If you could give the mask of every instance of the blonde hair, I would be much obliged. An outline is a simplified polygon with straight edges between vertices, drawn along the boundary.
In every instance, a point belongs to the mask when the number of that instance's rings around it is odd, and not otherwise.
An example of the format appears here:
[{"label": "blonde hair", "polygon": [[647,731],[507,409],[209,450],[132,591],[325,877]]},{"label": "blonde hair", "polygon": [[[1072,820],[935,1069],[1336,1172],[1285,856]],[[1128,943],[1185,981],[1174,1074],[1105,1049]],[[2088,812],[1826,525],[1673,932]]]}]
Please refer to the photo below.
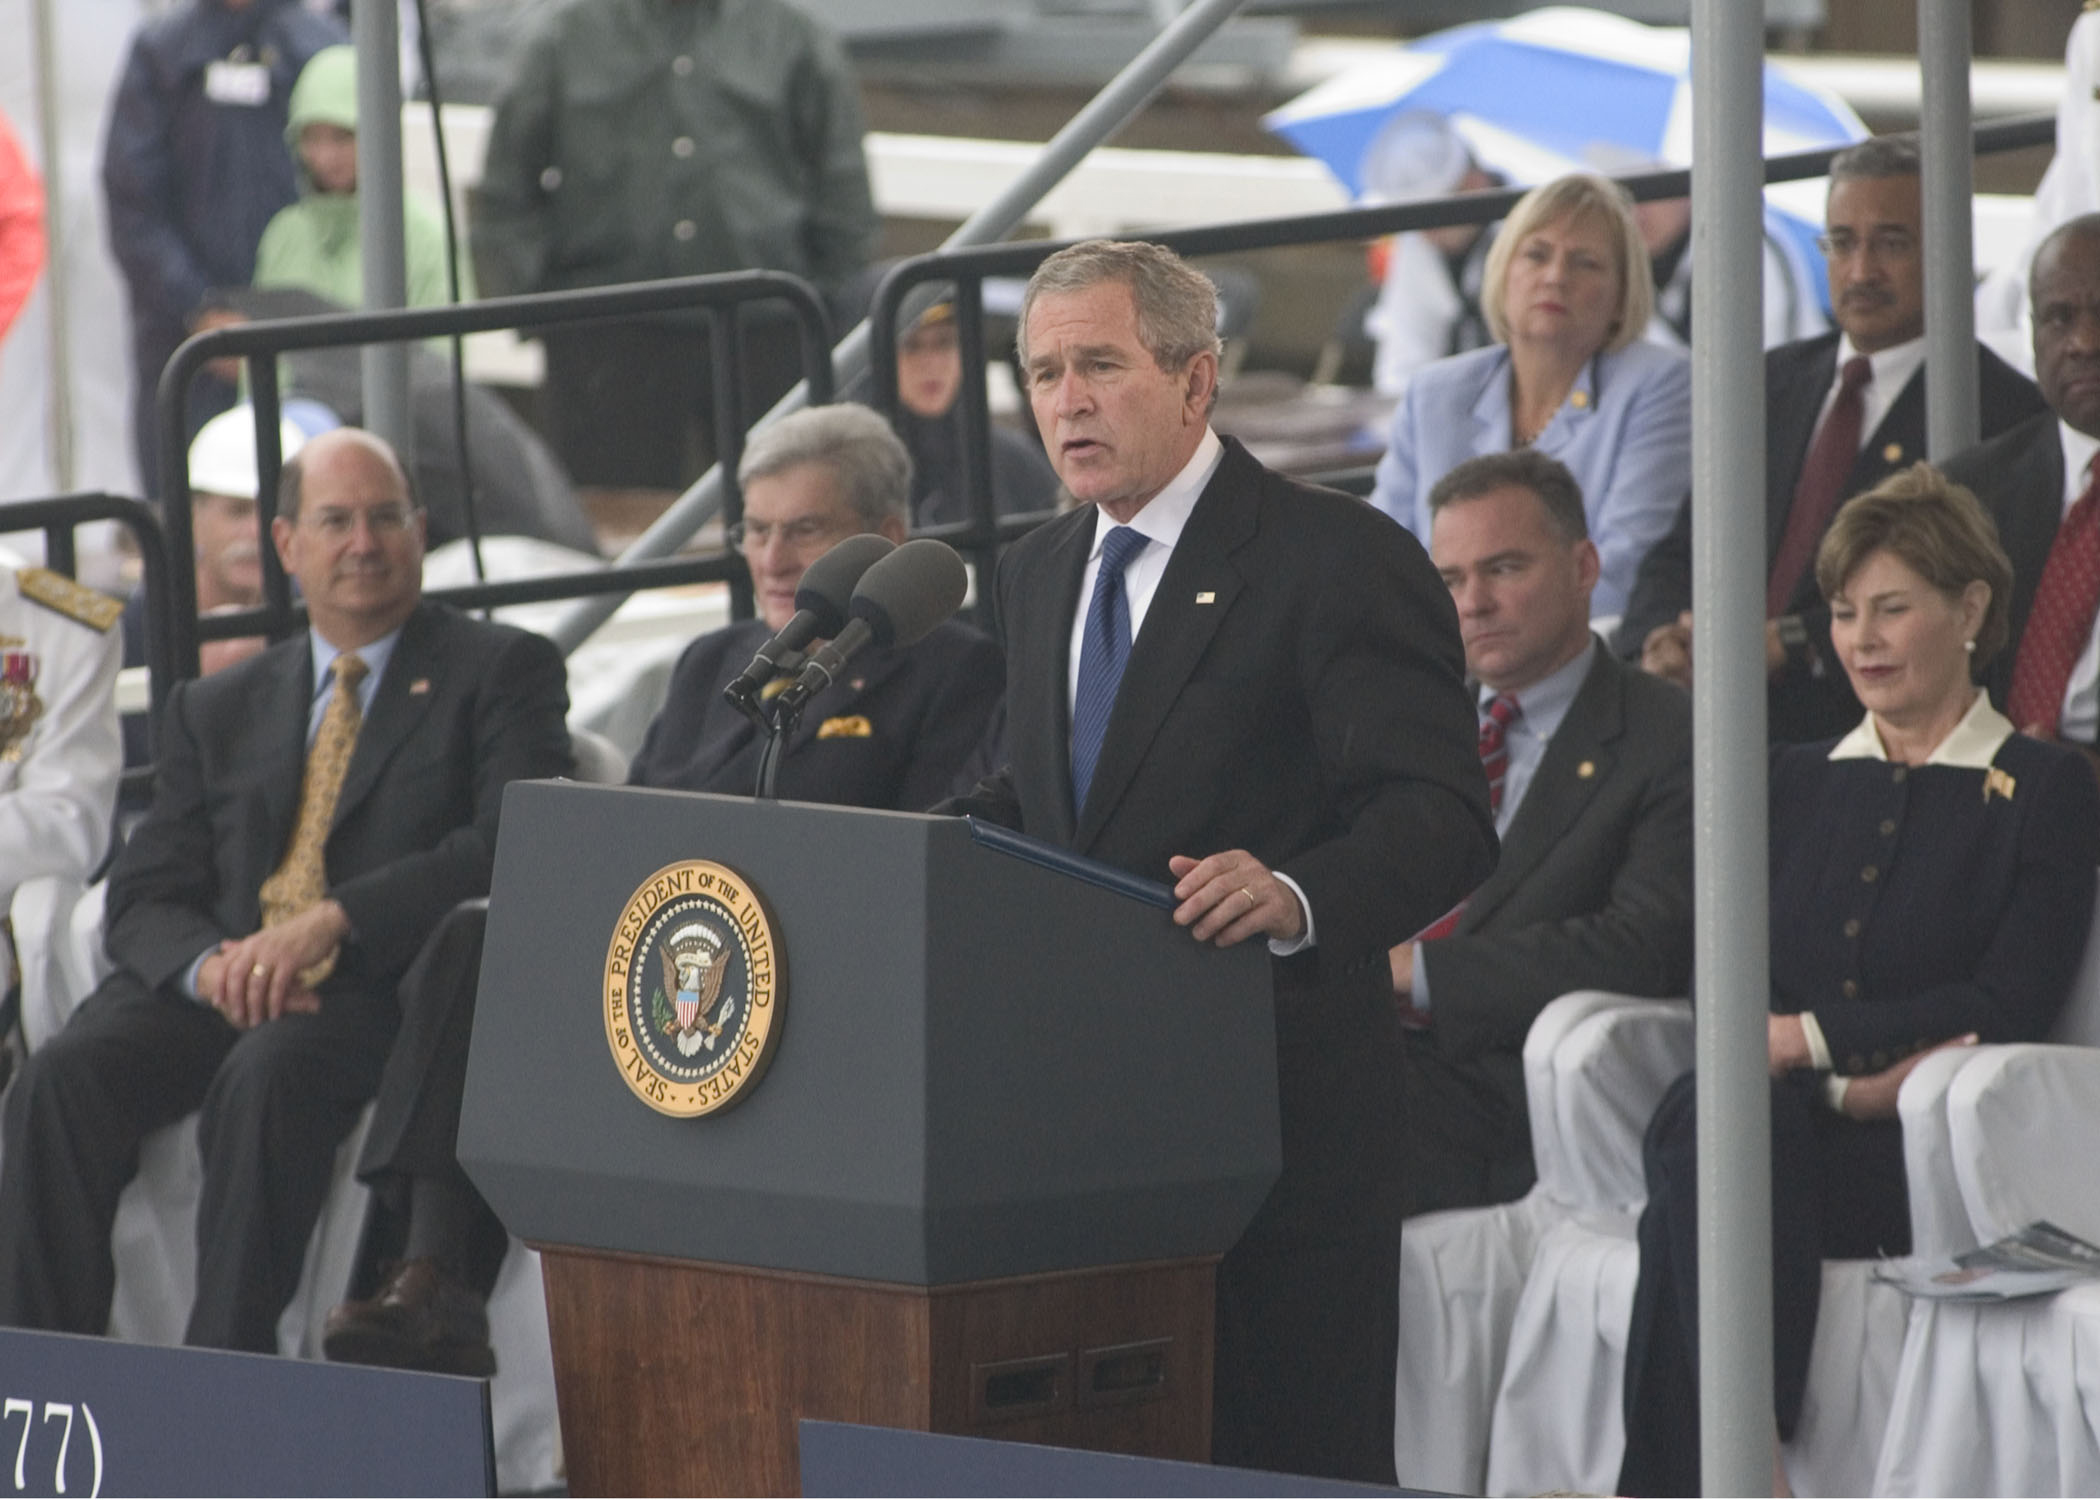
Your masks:
[{"label": "blonde hair", "polygon": [[1958,599],[1971,582],[1983,582],[1991,595],[1976,637],[1972,670],[1979,670],[2008,642],[2012,567],[2000,543],[1994,521],[1970,490],[1952,481],[1928,463],[1918,462],[1887,477],[1878,486],[1844,503],[1819,546],[1815,563],[1816,582],[1826,602],[1842,591],[1855,572],[1876,552],[1887,551],[1948,599]]},{"label": "blonde hair", "polygon": [[1633,215],[1633,198],[1619,182],[1593,174],[1576,172],[1539,185],[1519,200],[1497,234],[1486,259],[1481,297],[1482,311],[1494,339],[1506,343],[1510,336],[1503,298],[1509,264],[1521,243],[1542,229],[1564,221],[1592,217],[1601,222],[1613,244],[1613,256],[1620,283],[1619,305],[1603,348],[1608,352],[1626,348],[1643,334],[1653,315],[1655,296],[1651,263]]}]

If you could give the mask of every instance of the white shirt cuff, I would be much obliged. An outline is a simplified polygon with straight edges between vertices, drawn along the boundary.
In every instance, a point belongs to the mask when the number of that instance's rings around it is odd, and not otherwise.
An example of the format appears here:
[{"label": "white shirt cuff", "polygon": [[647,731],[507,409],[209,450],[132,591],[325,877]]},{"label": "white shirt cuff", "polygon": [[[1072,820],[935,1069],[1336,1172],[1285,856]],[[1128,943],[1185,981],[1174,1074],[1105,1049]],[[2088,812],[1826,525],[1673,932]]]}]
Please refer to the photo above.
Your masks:
[{"label": "white shirt cuff", "polygon": [[201,953],[184,972],[181,983],[182,990],[191,999],[200,1003],[208,1003],[201,994],[199,988],[199,978],[203,964],[218,948],[212,947]]},{"label": "white shirt cuff", "polygon": [[1412,976],[1410,994],[1411,1003],[1414,1009],[1426,1013],[1431,1009],[1430,982],[1426,967],[1427,944],[1415,941],[1413,948]]},{"label": "white shirt cuff", "polygon": [[1812,1012],[1801,1012],[1798,1017],[1811,1058],[1811,1065],[1816,1071],[1828,1073],[1833,1070],[1834,1064],[1831,1052],[1819,1023]]},{"label": "white shirt cuff", "polygon": [[1279,872],[1272,872],[1277,880],[1287,887],[1297,900],[1303,920],[1303,931],[1298,938],[1287,941],[1271,938],[1268,944],[1272,956],[1286,957],[1311,949],[1316,943],[1313,916],[1302,888],[1290,877]]}]

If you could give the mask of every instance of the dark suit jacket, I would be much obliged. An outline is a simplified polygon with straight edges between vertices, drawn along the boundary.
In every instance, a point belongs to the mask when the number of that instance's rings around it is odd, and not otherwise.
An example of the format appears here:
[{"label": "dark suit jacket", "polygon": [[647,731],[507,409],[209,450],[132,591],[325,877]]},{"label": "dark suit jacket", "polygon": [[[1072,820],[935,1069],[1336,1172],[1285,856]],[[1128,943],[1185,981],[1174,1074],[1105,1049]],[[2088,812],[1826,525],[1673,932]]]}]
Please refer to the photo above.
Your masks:
[{"label": "dark suit jacket", "polygon": [[[998,706],[1004,687],[1003,663],[995,643],[973,629],[950,620],[907,650],[870,650],[853,659],[843,679],[813,697],[779,767],[775,790],[784,799],[919,812],[955,791]],[[736,623],[698,638],[686,649],[674,671],[666,699],[630,769],[629,784],[738,795],[752,793],[763,740],[749,720],[723,700],[722,691],[773,633],[761,619]]]},{"label": "dark suit jacket", "polygon": [[[512,628],[474,621],[440,606],[425,603],[408,619],[356,742],[324,855],[332,895],[348,913],[354,931],[322,992],[387,996],[434,926],[458,901],[488,893],[502,790],[510,780],[568,773],[565,664],[549,641]],[[175,686],[164,714],[154,803],[112,868],[105,940],[111,957],[151,988],[179,981],[192,961],[223,938],[246,936],[259,926],[258,889],[284,855],[296,818],[305,761],[305,732],[314,689],[309,637],[304,632],[233,668]]]},{"label": "dark suit jacket", "polygon": [[1245,849],[1302,886],[1316,926],[1316,949],[1279,962],[1278,1019],[1285,1175],[1266,1213],[1342,1234],[1377,1233],[1372,1175],[1387,1054],[1374,1044],[1394,1016],[1385,951],[1447,910],[1490,873],[1495,844],[1450,596],[1414,539],[1366,504],[1271,474],[1229,438],[1224,457],[1184,529],[1134,642],[1083,813],[1072,808],[1069,764],[1068,641],[1097,519],[1091,506],[1055,519],[1013,544],[999,568],[999,600],[1008,658],[1008,766],[951,809],[979,814],[1155,880],[1170,880],[1168,857]]},{"label": "dark suit jacket", "polygon": [[1461,1063],[1491,1050],[1520,1054],[1530,1024],[1550,999],[1586,987],[1654,997],[1687,994],[1692,956],[1691,710],[1685,693],[1598,650],[1588,676],[1550,742],[1502,843],[1497,870],[1472,896],[1453,936],[1425,945],[1435,1040],[1446,1059]]},{"label": "dark suit jacket", "polygon": [[2047,409],[2013,428],[1949,458],[1942,468],[1948,477],[1972,489],[1997,523],[2000,541],[2012,563],[2014,583],[2010,603],[2008,645],[1985,667],[1984,680],[2002,712],[2018,647],[2040,578],[2063,515],[2064,465],[2057,415]]},{"label": "dark suit jacket", "polygon": [[1774,755],[1771,780],[1771,1008],[1775,1013],[1814,1012],[1840,1074],[1869,1074],[1945,1039],[1975,1031],[1985,1043],[2041,1040],[2063,1004],[2085,948],[2100,857],[2100,794],[2085,758],[2073,750],[2012,734],[1992,763],[2008,780],[1986,797],[1982,770],[1942,765],[1902,768],[1872,759],[1829,760],[1829,745],[1788,747]]},{"label": "dark suit jacket", "polygon": [[[1834,332],[1771,349],[1766,356],[1766,569],[1777,554],[1823,400],[1835,378],[1840,334]],[[1828,738],[1849,730],[1863,714],[1829,642],[1828,615],[1810,568],[1796,588],[1788,612],[1801,615],[1824,667],[1821,677],[1791,670],[1773,685],[1768,704],[1771,737],[1778,742]],[[1637,659],[1643,641],[1655,626],[1675,620],[1691,603],[1691,515],[1688,501],[1672,531],[1645,558],[1614,646],[1621,655]],[[1926,457],[1925,372],[1921,365],[1863,447],[1846,483],[1846,497],[1865,492],[1893,472]],[[1977,349],[1981,430],[1987,439],[2046,409],[2034,384],[1979,343]]]}]

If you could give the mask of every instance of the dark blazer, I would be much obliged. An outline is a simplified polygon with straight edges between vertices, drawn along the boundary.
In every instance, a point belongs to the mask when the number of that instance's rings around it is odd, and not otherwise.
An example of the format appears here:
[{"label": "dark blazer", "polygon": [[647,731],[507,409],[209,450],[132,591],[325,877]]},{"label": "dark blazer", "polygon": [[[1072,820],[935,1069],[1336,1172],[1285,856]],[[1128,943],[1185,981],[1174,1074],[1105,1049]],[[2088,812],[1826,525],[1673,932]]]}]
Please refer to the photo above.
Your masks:
[{"label": "dark blazer", "polygon": [[[1835,332],[1773,348],[1766,354],[1766,569],[1777,554],[1822,403],[1835,379],[1840,335]],[[1772,739],[1794,741],[1829,738],[1849,730],[1863,715],[1829,643],[1828,614],[1810,569],[1797,587],[1788,612],[1801,616],[1824,666],[1821,677],[1791,671],[1773,686],[1768,704]],[[1688,500],[1672,529],[1644,561],[1614,646],[1622,656],[1637,658],[1643,641],[1655,626],[1673,621],[1691,603],[1691,514]],[[1925,372],[1922,366],[1906,384],[1864,446],[1846,482],[1846,497],[1867,491],[1893,472],[1926,457]],[[1977,346],[1981,432],[1991,437],[2046,409],[2034,384],[1981,344]]]},{"label": "dark blazer", "polygon": [[1681,690],[1623,663],[1600,647],[1591,670],[1548,746],[1504,839],[1496,871],[1472,896],[1452,937],[1424,945],[1433,1014],[1431,1033],[1445,1059],[1461,1063],[1490,1050],[1520,1053],[1532,1020],[1558,994],[1589,988],[1651,996],[1684,995],[1689,984],[1692,950],[1692,818],[1690,701]]},{"label": "dark blazer", "polygon": [[1973,1030],[1987,1043],[2042,1040],[2069,992],[2091,921],[2100,848],[2100,790],[2082,753],[2015,734],[1999,749],[1992,765],[2011,781],[1986,797],[1983,771],[1953,766],[1897,766],[1871,759],[1828,760],[1829,745],[1788,747],[1775,755],[1771,783],[1771,1010],[1815,1013],[1840,1074],[1879,1072],[1912,1052]]},{"label": "dark blazer", "polygon": [[[513,628],[480,622],[426,603],[408,619],[356,742],[324,854],[332,896],[344,906],[354,931],[322,993],[389,994],[433,927],[456,902],[488,892],[503,787],[512,780],[569,773],[565,664],[549,641]],[[282,859],[296,819],[305,759],[305,732],[314,689],[309,636],[304,632],[222,673],[176,685],[164,713],[154,803],[112,867],[105,942],[112,958],[151,987],[178,981],[201,952],[258,928],[260,885]]]},{"label": "dark blazer", "polygon": [[1313,912],[1322,973],[1364,969],[1460,899],[1491,870],[1494,841],[1450,597],[1418,543],[1360,501],[1297,484],[1265,469],[1233,439],[1183,532],[1133,646],[1083,814],[1071,806],[1068,641],[1097,520],[1090,506],[1056,518],[1014,544],[1000,565],[998,585],[1009,677],[1007,766],[956,806],[1156,880],[1170,880],[1168,858],[1242,848],[1299,883]]},{"label": "dark blazer", "polygon": [[[983,737],[1004,692],[1003,662],[995,644],[973,629],[950,620],[908,650],[871,650],[852,660],[845,678],[813,697],[779,767],[776,788],[783,799],[921,812],[953,791]],[[666,699],[630,769],[629,784],[741,795],[751,794],[763,741],[750,721],[723,700],[722,691],[772,634],[762,619],[739,622],[694,640],[674,669]]]},{"label": "dark blazer", "polygon": [[1453,905],[1491,871],[1495,842],[1451,598],[1418,543],[1367,504],[1270,473],[1229,438],[1217,470],[1189,516],[1132,646],[1084,810],[1071,805],[1068,646],[1097,519],[1091,505],[1047,523],[1011,546],[999,567],[998,596],[1008,652],[1008,765],[950,809],[982,815],[1155,880],[1171,880],[1168,859],[1243,849],[1295,880],[1307,895],[1317,946],[1275,963],[1282,1174],[1256,1218],[1219,1267],[1212,1457],[1219,1463],[1389,1482],[1399,1208],[1398,1026],[1385,952]]},{"label": "dark blazer", "polygon": [[2013,567],[2008,643],[1988,666],[1984,679],[2001,711],[2004,707],[2018,647],[2040,578],[2063,515],[2064,465],[2058,418],[2048,409],[2011,429],[1949,458],[1942,467],[1947,476],[1973,490],[1997,523],[2000,541]]}]

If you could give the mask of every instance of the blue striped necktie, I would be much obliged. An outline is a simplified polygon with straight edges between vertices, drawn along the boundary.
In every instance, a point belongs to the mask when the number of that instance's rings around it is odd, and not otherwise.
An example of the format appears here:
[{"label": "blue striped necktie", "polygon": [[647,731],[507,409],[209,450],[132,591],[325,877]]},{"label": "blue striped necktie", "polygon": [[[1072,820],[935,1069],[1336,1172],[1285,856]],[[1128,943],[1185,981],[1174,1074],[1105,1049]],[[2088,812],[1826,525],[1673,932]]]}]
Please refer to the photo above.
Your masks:
[{"label": "blue striped necktie", "polygon": [[1143,534],[1128,526],[1117,526],[1106,534],[1084,631],[1073,717],[1071,761],[1075,818],[1082,814],[1132,642],[1130,616],[1122,584],[1124,569],[1148,541]]}]

